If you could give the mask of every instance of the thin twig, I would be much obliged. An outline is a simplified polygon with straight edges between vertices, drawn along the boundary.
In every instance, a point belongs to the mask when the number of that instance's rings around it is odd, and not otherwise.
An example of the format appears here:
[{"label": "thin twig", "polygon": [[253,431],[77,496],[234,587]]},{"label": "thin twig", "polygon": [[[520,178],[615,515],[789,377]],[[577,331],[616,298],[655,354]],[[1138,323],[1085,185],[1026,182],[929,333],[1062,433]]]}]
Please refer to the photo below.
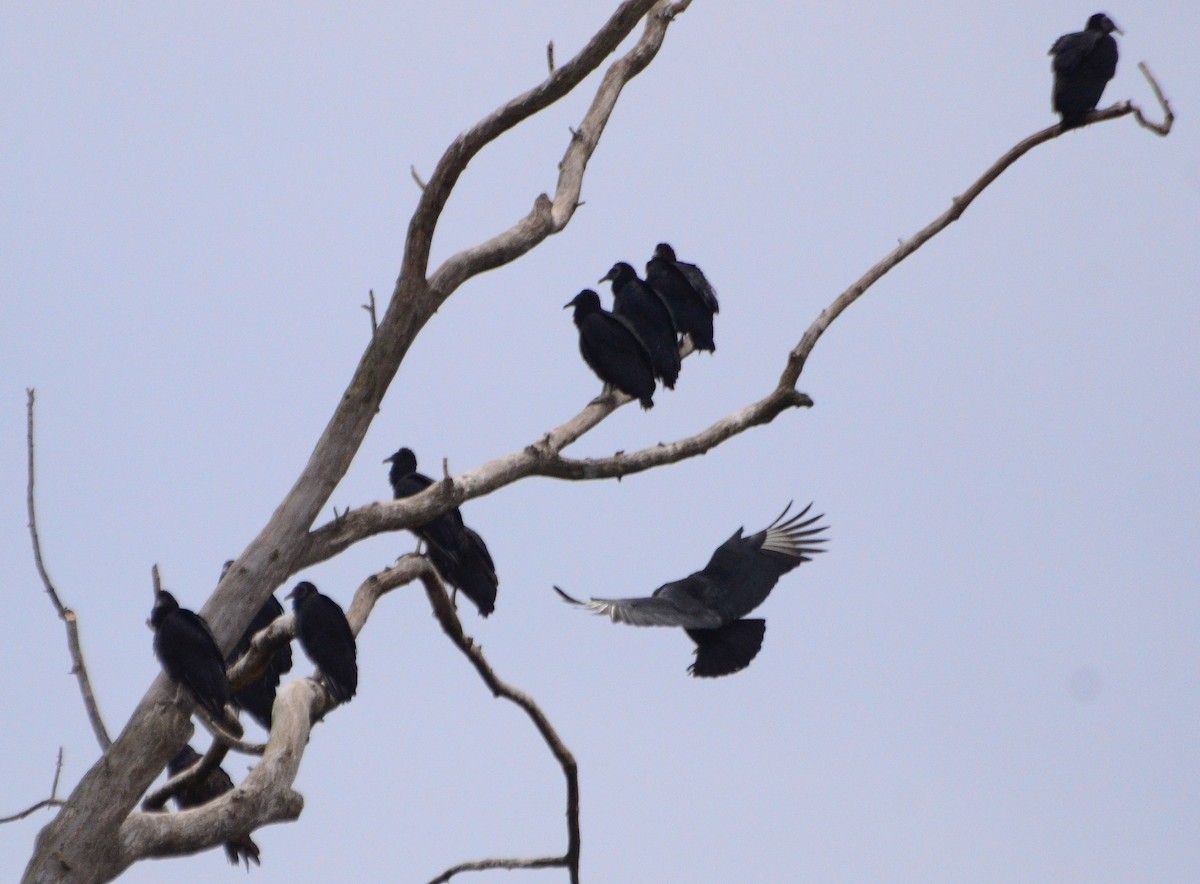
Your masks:
[{"label": "thin twig", "polygon": [[418,187],[423,192],[426,188],[426,182],[421,178],[416,169],[413,163],[410,167],[410,175]]},{"label": "thin twig", "polygon": [[571,884],[578,884],[580,851],[579,792],[576,760],[535,701],[527,694],[507,684],[498,677],[472,638],[466,635],[443,585],[432,567],[427,567],[420,575],[435,615],[445,633],[470,661],[494,696],[509,700],[521,708],[532,721],[561,767],[566,781],[568,842],[566,854],[560,856],[529,858],[498,858],[467,862],[451,867],[432,880],[429,884],[443,884],[460,872],[502,868],[506,869],[564,867],[569,870]]},{"label": "thin twig", "polygon": [[368,304],[361,305],[362,309],[368,312],[371,324],[372,338],[377,333],[378,327],[376,308],[376,298],[373,289],[369,289],[369,300]]},{"label": "thin twig", "polygon": [[555,71],[554,44],[553,41],[548,41],[546,53],[547,57],[548,70],[551,77]]},{"label": "thin twig", "polygon": [[42,808],[62,806],[65,802],[57,797],[57,793],[63,766],[63,749],[59,747],[56,765],[49,798],[38,802],[26,809],[10,816],[0,818],[0,824],[10,823],[28,817]]},{"label": "thin twig", "polygon": [[1168,101],[1155,78],[1150,71],[1146,63],[1143,61],[1138,63],[1138,67],[1149,83],[1164,115],[1164,119],[1161,124],[1152,122],[1146,118],[1140,108],[1135,105],[1131,105],[1135,118],[1139,124],[1162,136],[1168,135],[1171,130],[1175,117]]},{"label": "thin twig", "polygon": [[59,617],[65,624],[69,651],[72,662],[72,673],[76,676],[89,720],[102,751],[107,751],[112,744],[99,710],[82,652],[76,613],[62,603],[44,564],[37,524],[35,501],[35,428],[34,411],[36,394],[34,388],[27,388],[27,459],[28,480],[27,491],[28,525],[31,536],[36,567],[44,586]]}]

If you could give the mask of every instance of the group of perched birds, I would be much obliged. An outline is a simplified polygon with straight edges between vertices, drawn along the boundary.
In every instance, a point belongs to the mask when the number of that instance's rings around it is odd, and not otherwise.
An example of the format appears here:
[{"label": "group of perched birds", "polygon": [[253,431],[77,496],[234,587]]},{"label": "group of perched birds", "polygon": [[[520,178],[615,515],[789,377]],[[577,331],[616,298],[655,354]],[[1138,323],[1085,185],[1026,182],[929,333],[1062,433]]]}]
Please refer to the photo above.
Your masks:
[{"label": "group of perched birds", "polygon": [[657,379],[673,390],[680,371],[680,339],[685,336],[696,350],[715,352],[713,317],[720,310],[715,290],[697,265],[678,260],[671,245],[659,242],[646,266],[646,279],[639,278],[635,269],[626,262],[617,262],[600,281],[612,283],[613,311],[603,310],[598,293],[589,288],[582,291],[563,307],[574,308],[573,318],[579,332],[579,345],[584,361],[605,384],[638,400],[644,410],[652,408]]},{"label": "group of perched birds", "polygon": [[[577,600],[555,585],[563,600],[628,625],[682,627],[697,647],[689,672],[696,677],[721,677],[743,670],[758,655],[765,633],[765,620],[746,617],[764,601],[781,577],[824,550],[822,515],[808,516],[811,505],[789,519],[786,510],[764,529],[746,537],[740,528],[715,550],[705,567],[686,577],[663,584],[648,597]],[[670,244],[659,243],[646,267],[645,280],[627,263],[618,261],[600,281],[612,284],[613,310],[605,311],[596,292],[586,288],[565,306],[573,308],[582,358],[606,385],[637,399],[645,410],[651,408],[657,381],[672,390],[680,372],[680,345],[689,342],[694,349],[714,352],[713,319],[718,310],[717,293],[698,266],[678,260]],[[186,689],[214,723],[223,728],[231,721],[227,706],[243,710],[269,731],[278,684],[294,665],[290,643],[279,646],[247,685],[233,691],[226,669],[249,651],[253,638],[285,612],[273,594],[259,610],[229,655],[222,655],[208,625],[198,614],[181,607],[170,592],[159,590],[148,622],[155,631],[154,650],[169,678]],[[1121,32],[1106,14],[1091,15],[1084,30],[1059,37],[1051,49],[1054,75],[1053,105],[1065,129],[1081,125],[1098,103],[1117,66],[1117,45],[1111,34]],[[346,703],[356,694],[358,679],[356,639],[342,607],[305,580],[291,590],[296,638],[319,670],[321,681],[334,703]],[[483,538],[466,524],[456,506],[412,529],[445,584],[467,596],[485,618],[494,611],[498,587],[496,568]],[[403,447],[385,460],[395,499],[411,497],[433,485],[435,480],[417,471],[416,455]],[[180,790],[174,797],[179,808],[203,806],[234,788],[228,774],[218,766],[204,778]],[[231,863],[259,864],[259,847],[246,835],[229,841],[224,847]],[[195,766],[201,759],[189,744],[167,764],[171,777]]]}]

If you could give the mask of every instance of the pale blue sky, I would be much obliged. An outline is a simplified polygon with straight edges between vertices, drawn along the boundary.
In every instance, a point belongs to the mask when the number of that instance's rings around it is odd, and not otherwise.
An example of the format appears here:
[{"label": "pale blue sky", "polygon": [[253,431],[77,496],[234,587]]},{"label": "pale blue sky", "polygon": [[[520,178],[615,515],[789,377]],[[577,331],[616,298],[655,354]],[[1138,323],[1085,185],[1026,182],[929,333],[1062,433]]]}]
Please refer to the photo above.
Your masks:
[{"label": "pale blue sky", "polygon": [[[462,618],[502,676],[539,699],[581,764],[584,880],[591,882],[1190,881],[1200,879],[1200,545],[1200,310],[1197,8],[1175,0],[1106,8],[1124,31],[1121,65],[1103,103],[1132,97],[1157,114],[1135,62],[1148,60],[1182,118],[1165,141],[1123,120],[1072,133],[1027,155],[946,232],[875,286],[819,342],[799,386],[817,402],[683,465],[611,483],[525,482],[465,506],[465,518],[487,539],[502,578],[495,616]],[[452,136],[544,76],[547,40],[565,60],[614,7],[613,3],[273,4],[0,6],[0,280],[4,305],[0,333],[0,551],[7,597],[0,815],[43,798],[61,744],[71,786],[97,757],[56,620],[34,572],[25,525],[24,387],[38,388],[41,531],[50,569],[81,627],[103,713],[115,734],[158,671],[146,626],[153,563],[185,606],[200,607],[225,561],[256,535],[301,468],[367,341],[366,292],[390,293],[416,192],[408,166],[427,174]],[[622,258],[640,266],[660,239],[705,268],[721,296],[716,356],[693,357],[650,414],[626,407],[567,453],[605,454],[687,435],[768,392],[803,329],[849,282],[932,218],[1014,142],[1051,122],[1048,46],[1097,9],[1074,3],[839,5],[836,10],[698,1],[673,25],[657,61],[626,89],[588,172],[581,209],[567,230],[516,264],[471,281],[437,314],[408,356],[356,461],[330,502],[342,509],[389,496],[383,457],[406,443],[432,472],[444,455],[457,473],[531,442],[597,393],[563,303]],[[317,728],[296,784],[307,804],[299,822],[256,832],[264,860],[253,881],[423,881],[462,859],[561,852],[565,843],[562,776],[524,715],[492,697],[438,629],[419,590],[389,596],[360,637],[361,693]],[[697,568],[737,526],[759,530],[793,497],[829,514],[830,553],[786,576],[761,610],[769,625],[762,653],[746,672],[710,683],[686,677],[691,645],[680,632],[617,628],[559,603],[551,583],[581,595],[639,595]],[[595,87],[597,79],[472,162],[439,227],[434,262],[509,225],[555,182],[556,164]],[[360,580],[415,546],[401,533],[377,538],[303,575],[345,604]],[[129,882],[241,880],[217,852],[133,868]],[[0,880],[15,880],[48,813],[0,829]],[[566,880],[559,871],[464,876],[465,881]]]}]

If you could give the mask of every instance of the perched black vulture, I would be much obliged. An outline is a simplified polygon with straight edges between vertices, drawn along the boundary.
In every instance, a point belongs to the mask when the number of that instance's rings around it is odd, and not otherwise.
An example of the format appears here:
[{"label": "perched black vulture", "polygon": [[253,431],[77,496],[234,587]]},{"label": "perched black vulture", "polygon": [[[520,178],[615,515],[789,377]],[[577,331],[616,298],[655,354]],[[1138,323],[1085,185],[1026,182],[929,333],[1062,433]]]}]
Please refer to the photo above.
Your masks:
[{"label": "perched black vulture", "polygon": [[649,354],[654,373],[667,388],[673,389],[680,370],[677,332],[667,305],[661,296],[636,275],[636,271],[627,263],[618,261],[599,282],[612,282],[614,315],[627,318]]},{"label": "perched black vulture", "polygon": [[[273,704],[281,676],[289,672],[293,664],[292,648],[289,642],[281,646],[270,658],[260,676],[248,685],[233,694],[232,700],[235,705],[249,713],[263,728],[270,730]],[[285,612],[275,595],[271,595],[254,617],[227,658],[227,663],[231,665],[249,649],[253,637]]]},{"label": "perched black vulture", "polygon": [[[456,590],[461,590],[477,607],[484,618],[493,612],[498,588],[498,577],[489,551],[481,536],[465,524],[459,509],[455,506],[443,514],[412,530],[427,546],[427,556],[445,582]],[[412,449],[402,448],[382,462],[390,463],[389,478],[396,500],[418,493],[433,484],[432,479],[416,471],[417,461]]]},{"label": "perched black vulture", "polygon": [[304,581],[297,584],[287,598],[293,599],[297,637],[306,654],[319,669],[335,701],[339,703],[348,702],[356,693],[358,678],[355,637],[341,607],[332,599],[320,593],[312,583]]},{"label": "perched black vulture", "polygon": [[648,352],[627,319],[604,310],[596,291],[585,289],[565,305],[564,309],[574,307],[574,322],[579,331],[579,347],[585,362],[603,382],[639,400],[643,409],[653,408],[652,396],[655,389],[654,373]]},{"label": "perched black vulture", "polygon": [[171,593],[161,590],[157,593],[149,622],[155,633],[153,644],[155,653],[169,677],[189,690],[198,704],[202,706],[217,723],[227,722],[224,707],[230,696],[230,687],[223,658],[207,624],[200,616],[189,610],[181,608]]},{"label": "perched black vulture", "polygon": [[1062,125],[1064,129],[1081,125],[1085,116],[1098,105],[1107,83],[1115,74],[1118,58],[1118,46],[1111,32],[1123,33],[1105,13],[1095,13],[1088,20],[1085,30],[1064,35],[1058,38],[1048,53],[1053,56],[1052,69],[1054,73],[1053,107],[1062,117]]},{"label": "perched black vulture", "polygon": [[[206,778],[176,793],[173,797],[178,808],[182,810],[199,807],[212,801],[233,789],[232,780],[220,766],[208,773]],[[251,860],[256,865],[260,865],[260,850],[248,834],[226,841],[224,848],[229,862],[234,865],[244,862],[248,871]],[[190,745],[185,745],[167,765],[168,776],[173,777],[192,767],[200,761],[201,757]]]},{"label": "perched black vulture", "polygon": [[711,678],[731,674],[747,667],[760,650],[765,630],[764,619],[741,619],[765,600],[781,576],[822,551],[826,538],[816,537],[828,527],[816,524],[822,515],[805,518],[812,505],[784,522],[790,504],[778,518],[761,532],[745,537],[741,528],[717,549],[704,569],[660,587],[648,598],[575,600],[556,586],[556,591],[568,602],[585,607],[616,622],[639,626],[682,626],[697,645],[695,662],[688,668],[691,675]]},{"label": "perched black vulture", "polygon": [[675,325],[681,334],[688,334],[697,350],[715,352],[713,332],[713,316],[719,309],[715,291],[697,265],[678,261],[672,247],[666,243],[658,243],[652,258],[646,265],[646,282],[662,296],[670,310]]}]

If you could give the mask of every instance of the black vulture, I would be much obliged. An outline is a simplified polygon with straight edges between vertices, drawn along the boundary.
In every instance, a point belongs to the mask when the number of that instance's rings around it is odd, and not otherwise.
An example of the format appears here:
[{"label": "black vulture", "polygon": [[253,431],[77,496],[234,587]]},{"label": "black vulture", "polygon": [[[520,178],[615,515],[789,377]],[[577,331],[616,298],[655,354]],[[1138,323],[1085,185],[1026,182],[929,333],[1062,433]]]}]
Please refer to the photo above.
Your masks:
[{"label": "black vulture", "polygon": [[[498,586],[498,577],[489,551],[481,536],[465,524],[459,509],[455,507],[411,531],[426,543],[428,558],[446,583],[456,590],[461,590],[477,607],[481,616],[487,617],[494,609]],[[433,484],[432,479],[416,471],[417,461],[412,449],[402,448],[382,462],[390,463],[389,478],[396,499],[401,499],[418,493]]]},{"label": "black vulture", "polygon": [[1062,127],[1066,129],[1081,125],[1087,113],[1096,107],[1108,82],[1115,74],[1118,58],[1118,46],[1111,32],[1123,33],[1105,13],[1095,13],[1088,20],[1085,30],[1064,35],[1058,38],[1048,53],[1053,56],[1052,69],[1054,73],[1053,108],[1062,116]]},{"label": "black vulture", "polygon": [[624,262],[617,262],[599,282],[611,281],[613,294],[613,313],[628,320],[649,354],[654,373],[667,388],[673,389],[680,370],[677,331],[666,303],[658,293],[638,277],[632,266]]},{"label": "black vulture", "polygon": [[586,289],[565,305],[564,309],[574,307],[574,322],[579,331],[579,348],[585,362],[603,382],[640,401],[643,410],[653,408],[652,396],[655,389],[654,373],[647,350],[626,318],[612,314],[601,307],[599,296],[594,290]]},{"label": "black vulture", "polygon": [[[172,798],[180,810],[199,807],[212,801],[233,789],[232,781],[226,772],[219,765],[203,779],[176,793]],[[224,847],[229,862],[235,866],[244,861],[248,871],[251,860],[256,865],[260,865],[260,849],[247,834],[227,841]],[[201,756],[189,745],[185,745],[167,765],[168,776],[173,777],[191,768],[201,760]]]},{"label": "black vulture", "polygon": [[662,296],[669,308],[676,327],[680,333],[688,334],[697,350],[716,352],[713,331],[713,316],[719,309],[715,291],[701,270],[694,264],[678,261],[672,247],[666,243],[658,243],[652,258],[646,265],[646,282]]},{"label": "black vulture", "polygon": [[149,622],[155,633],[153,644],[154,650],[168,676],[177,683],[185,686],[197,701],[218,724],[227,722],[224,707],[230,696],[230,688],[223,657],[206,622],[196,613],[180,607],[171,593],[161,589],[157,594]]},{"label": "black vulture", "polygon": [[355,638],[342,608],[332,599],[320,593],[312,583],[303,580],[286,597],[293,600],[297,637],[306,654],[319,669],[335,702],[347,703],[356,693],[358,678]]},{"label": "black vulture", "polygon": [[737,672],[749,665],[760,649],[765,631],[764,619],[741,619],[765,600],[781,576],[822,551],[826,538],[816,537],[829,527],[816,524],[822,515],[805,518],[812,505],[784,522],[790,503],[775,521],[762,531],[744,538],[741,527],[715,551],[705,568],[684,578],[664,584],[649,597],[620,599],[592,599],[584,603],[553,587],[567,601],[607,616],[614,622],[640,626],[681,626],[697,645],[695,662],[689,667],[689,674],[700,677],[717,677]]},{"label": "black vulture", "polygon": [[[232,700],[235,705],[249,713],[261,726],[269,731],[271,727],[272,710],[277,688],[283,675],[291,671],[293,660],[291,644],[287,642],[274,652],[259,676],[254,681],[232,695]],[[227,663],[231,665],[249,649],[253,637],[284,613],[284,608],[272,594],[256,614],[227,658]]]}]

